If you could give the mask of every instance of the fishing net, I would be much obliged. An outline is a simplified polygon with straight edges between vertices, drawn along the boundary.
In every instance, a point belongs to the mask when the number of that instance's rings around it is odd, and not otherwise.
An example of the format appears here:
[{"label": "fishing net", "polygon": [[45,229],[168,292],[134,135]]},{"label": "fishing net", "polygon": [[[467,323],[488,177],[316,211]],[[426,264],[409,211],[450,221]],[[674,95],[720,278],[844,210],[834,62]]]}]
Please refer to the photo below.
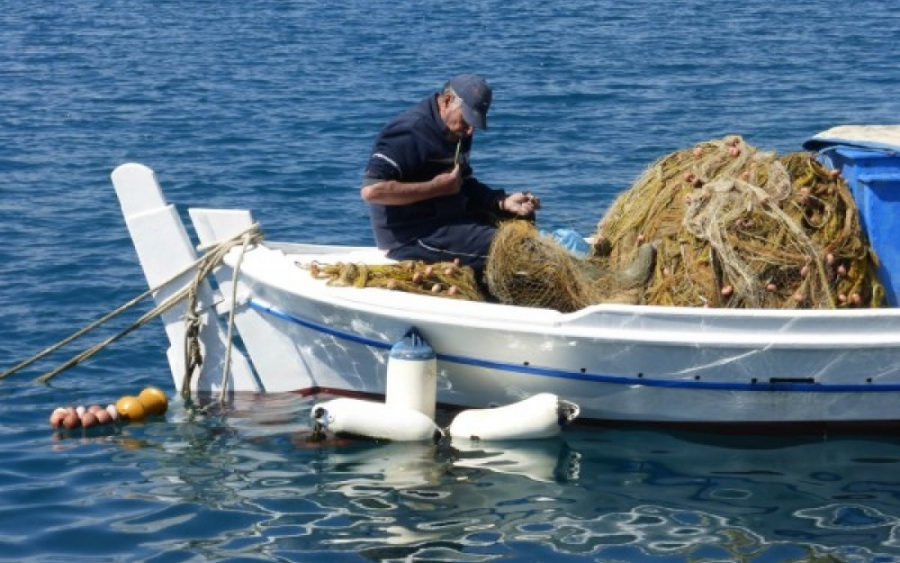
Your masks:
[{"label": "fishing net", "polygon": [[601,258],[609,268],[623,267],[637,251],[641,240],[654,241],[657,251],[655,269],[645,290],[644,303],[661,305],[766,308],[824,308],[883,305],[884,289],[876,275],[877,257],[869,246],[859,221],[858,210],[846,182],[833,171],[826,169],[810,153],[791,153],[779,158],[774,152],[760,151],[735,135],[670,154],[654,163],[629,190],[618,198],[600,222],[594,236]]},{"label": "fishing net", "polygon": [[314,277],[328,280],[328,284],[336,286],[359,287],[373,287],[475,301],[483,301],[484,297],[477,283],[472,268],[453,262],[445,262],[434,264],[427,264],[417,261],[404,261],[396,264],[370,265],[351,263],[321,264],[314,263],[309,266],[310,273]]},{"label": "fishing net", "polygon": [[[857,208],[845,180],[806,153],[777,154],[756,149],[739,136],[730,136],[669,154],[653,163],[638,180],[616,199],[597,225],[590,254],[577,258],[551,236],[540,233],[531,221],[509,220],[500,223],[487,262],[485,281],[492,297],[501,303],[571,312],[600,302],[702,307],[757,308],[806,308],[877,307],[884,304],[884,289],[876,274],[878,263],[860,225]],[[471,269],[449,263],[429,264],[405,262],[396,265],[374,266],[340,264],[315,268],[312,275],[328,278],[332,284],[393,289],[480,301],[485,299]]]},{"label": "fishing net", "polygon": [[612,270],[600,260],[577,258],[551,236],[539,232],[534,225],[526,221],[508,221],[500,225],[491,247],[485,275],[490,293],[502,303],[553,309],[564,312],[571,312],[593,304],[608,302],[625,303],[640,303],[643,287],[652,268],[655,249],[651,244],[643,244],[637,249],[630,264]]}]

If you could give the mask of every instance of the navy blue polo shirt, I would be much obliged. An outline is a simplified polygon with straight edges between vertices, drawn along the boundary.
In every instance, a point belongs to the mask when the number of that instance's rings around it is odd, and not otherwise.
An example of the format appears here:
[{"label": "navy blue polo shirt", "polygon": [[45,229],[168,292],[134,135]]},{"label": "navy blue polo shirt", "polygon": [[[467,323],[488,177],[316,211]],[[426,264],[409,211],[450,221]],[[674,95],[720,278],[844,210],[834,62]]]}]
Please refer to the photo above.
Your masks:
[{"label": "navy blue polo shirt", "polygon": [[[424,182],[453,169],[457,146],[456,142],[447,140],[447,129],[439,113],[436,95],[432,95],[398,116],[382,129],[375,141],[364,175],[365,185],[384,180],[407,182]],[[469,161],[472,137],[462,140],[459,159],[463,181],[460,193],[406,205],[393,205],[369,204],[371,223],[378,247],[387,250],[396,248],[426,236],[440,226],[473,221],[472,211],[496,210],[496,202],[506,195],[502,190],[493,190],[475,179]]]}]

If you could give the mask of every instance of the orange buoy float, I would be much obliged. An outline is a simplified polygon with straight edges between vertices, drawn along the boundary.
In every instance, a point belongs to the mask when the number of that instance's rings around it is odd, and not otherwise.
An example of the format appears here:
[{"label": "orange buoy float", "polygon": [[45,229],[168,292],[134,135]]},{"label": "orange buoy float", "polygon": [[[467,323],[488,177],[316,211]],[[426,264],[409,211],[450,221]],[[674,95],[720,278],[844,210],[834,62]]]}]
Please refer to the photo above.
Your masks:
[{"label": "orange buoy float", "polygon": [[108,424],[112,422],[112,418],[110,414],[107,410],[103,408],[99,408],[98,410],[92,411],[97,420],[100,425],[104,425]]},{"label": "orange buoy float", "polygon": [[68,429],[72,429],[77,428],[81,426],[81,420],[78,414],[73,410],[72,411],[68,411],[66,416],[63,421],[63,425]]},{"label": "orange buoy float", "polygon": [[96,426],[103,426],[120,421],[139,421],[149,416],[160,416],[166,414],[168,407],[168,399],[165,393],[157,387],[152,386],[143,389],[138,396],[128,395],[122,397],[115,403],[104,407],[98,404],[93,404],[89,406],[61,407],[54,409],[49,418],[50,427],[56,429],[90,428]]},{"label": "orange buoy float", "polygon": [[144,407],[147,416],[160,416],[166,413],[168,406],[168,401],[167,397],[163,391],[156,387],[150,387],[143,389],[137,397]]},{"label": "orange buoy float", "polygon": [[69,413],[65,408],[59,407],[52,412],[49,420],[51,428],[60,428],[63,424],[64,419],[66,418]]},{"label": "orange buoy float", "polygon": [[84,428],[90,428],[98,425],[99,422],[96,416],[93,412],[87,411],[81,416],[81,426]]},{"label": "orange buoy float", "polygon": [[127,395],[122,397],[117,401],[115,406],[119,417],[129,421],[138,421],[144,419],[147,413],[145,408],[141,401],[136,396]]}]

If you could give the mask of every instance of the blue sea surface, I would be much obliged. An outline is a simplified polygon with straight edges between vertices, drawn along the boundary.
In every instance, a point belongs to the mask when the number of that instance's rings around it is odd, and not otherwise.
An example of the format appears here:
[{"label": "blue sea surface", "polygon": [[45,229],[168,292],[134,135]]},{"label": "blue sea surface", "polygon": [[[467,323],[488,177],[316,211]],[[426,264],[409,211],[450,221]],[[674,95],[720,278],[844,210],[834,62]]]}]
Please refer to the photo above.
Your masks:
[{"label": "blue sea surface", "polygon": [[[375,0],[238,2],[89,0],[46,2],[0,1],[0,371],[40,352],[147,289],[108,176],[117,165],[134,160],[154,168],[167,196],[183,212],[190,206],[251,209],[269,239],[370,245],[372,238],[358,188],[371,143],[382,124],[459,72],[482,72],[495,88],[489,131],[477,133],[472,162],[481,181],[510,190],[530,189],[544,201],[539,223],[543,229],[572,228],[589,235],[613,199],[657,159],[699,142],[736,134],[757,147],[786,154],[820,131],[839,125],[898,123],[900,78],[895,50],[900,14],[893,2],[862,0],[851,2],[718,2],[477,0],[447,3]],[[32,381],[92,343],[125,329],[135,316],[117,318],[86,343],[58,351],[0,382],[0,562],[379,561],[541,562],[900,561],[900,440],[892,436],[722,436],[622,429],[569,429],[559,439],[452,452],[420,444],[308,443],[310,399],[288,394],[245,399],[201,415],[175,397],[161,323],[145,326],[43,385]],[[57,405],[109,404],[152,384],[173,397],[166,418],[98,431],[53,432],[47,418]]]}]

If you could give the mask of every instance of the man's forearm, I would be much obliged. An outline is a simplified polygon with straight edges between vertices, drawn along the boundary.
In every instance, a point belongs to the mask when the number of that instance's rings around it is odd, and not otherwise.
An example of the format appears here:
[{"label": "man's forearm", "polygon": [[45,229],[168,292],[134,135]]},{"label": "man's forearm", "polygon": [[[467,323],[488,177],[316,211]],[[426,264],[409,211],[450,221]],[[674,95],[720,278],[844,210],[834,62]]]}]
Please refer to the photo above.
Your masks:
[{"label": "man's forearm", "polygon": [[361,188],[361,197],[368,203],[387,205],[405,205],[456,193],[458,187],[449,182],[441,182],[437,178],[424,182],[403,182],[392,180],[384,180],[365,185]]}]

